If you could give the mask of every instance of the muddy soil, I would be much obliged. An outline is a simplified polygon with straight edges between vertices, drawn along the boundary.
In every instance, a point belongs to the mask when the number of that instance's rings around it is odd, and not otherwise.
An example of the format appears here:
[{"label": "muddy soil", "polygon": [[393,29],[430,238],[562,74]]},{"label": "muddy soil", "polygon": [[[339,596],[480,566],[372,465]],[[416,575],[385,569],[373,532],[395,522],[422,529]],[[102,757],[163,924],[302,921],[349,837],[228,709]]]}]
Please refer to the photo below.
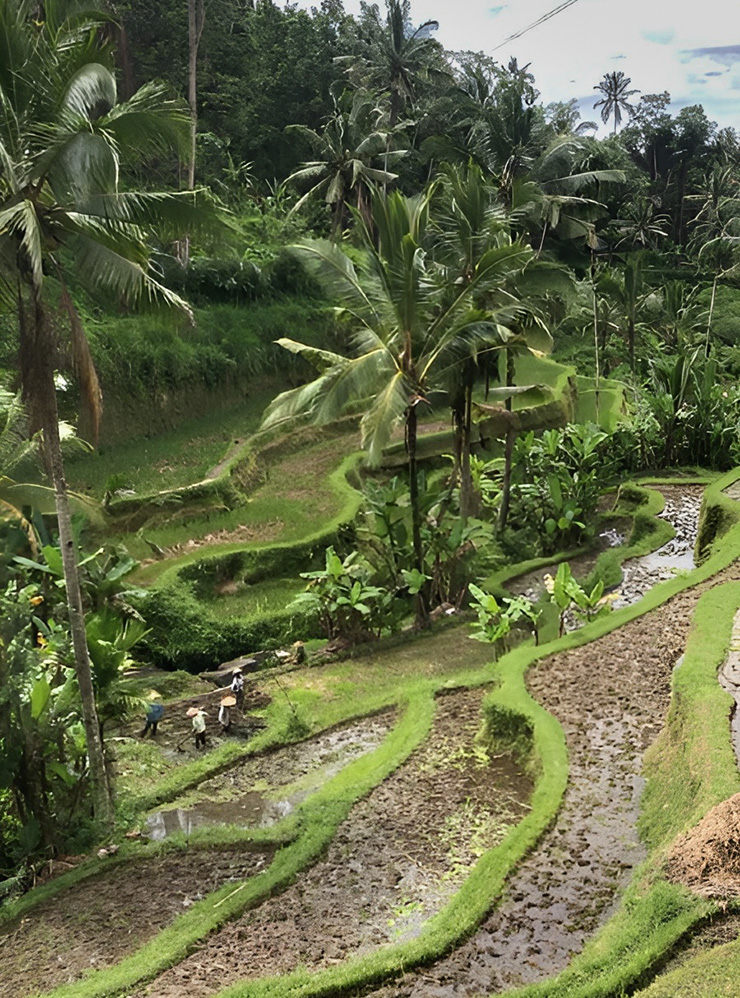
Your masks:
[{"label": "muddy soil", "polygon": [[265,826],[273,824],[285,817],[314,790],[354,759],[377,748],[394,725],[395,713],[389,712],[334,729],[298,745],[287,746],[264,755],[245,759],[230,769],[200,784],[187,800],[156,812],[148,818],[145,834],[158,841],[175,832],[189,833],[196,826],[231,823],[247,826]]},{"label": "muddy soil", "polygon": [[684,648],[693,611],[702,592],[718,583],[740,579],[740,566],[733,566],[706,583],[678,595],[661,607],[589,645],[544,660],[526,676],[531,694],[559,719],[566,733],[571,769],[568,789],[556,823],[511,879],[505,899],[471,939],[443,961],[371,993],[380,998],[469,998],[544,979],[562,970],[600,924],[611,914],[633,866],[643,855],[635,830],[641,779],[642,753],[662,728],[669,700],[671,671]]},{"label": "muddy soil", "polygon": [[0,935],[0,994],[5,998],[18,998],[79,979],[87,972],[114,964],[144,944],[197,900],[230,881],[241,881],[269,865],[272,852],[242,850],[172,853],[118,866],[67,890],[62,897],[53,898],[35,908],[29,916],[2,928]]},{"label": "muddy soil", "polygon": [[[192,719],[187,716],[187,709],[193,707],[202,708],[206,714],[206,752],[226,740],[246,741],[265,725],[260,716],[253,716],[250,712],[258,710],[270,703],[271,698],[265,690],[252,683],[245,688],[245,696],[242,710],[232,709],[232,722],[230,735],[223,735],[217,720],[220,700],[227,691],[221,688],[214,688],[204,681],[202,693],[166,705],[164,715],[158,726],[157,736],[147,734],[146,738],[155,742],[167,758],[179,764],[189,761],[201,753],[195,749],[192,731]],[[126,738],[139,738],[143,724],[143,717],[138,722],[124,725],[120,730],[120,735]]]},{"label": "muddy soil", "polygon": [[432,736],[409,760],[353,809],[351,816],[339,829],[325,859],[308,871],[299,882],[209,938],[194,954],[131,997],[181,998],[186,992],[190,998],[209,995],[238,980],[286,972],[300,965],[318,969],[386,942],[409,938],[450,898],[480,853],[499,840],[508,826],[523,815],[532,786],[508,757],[490,759],[475,747],[474,737],[481,724],[480,706],[483,690],[447,694],[440,698]]}]

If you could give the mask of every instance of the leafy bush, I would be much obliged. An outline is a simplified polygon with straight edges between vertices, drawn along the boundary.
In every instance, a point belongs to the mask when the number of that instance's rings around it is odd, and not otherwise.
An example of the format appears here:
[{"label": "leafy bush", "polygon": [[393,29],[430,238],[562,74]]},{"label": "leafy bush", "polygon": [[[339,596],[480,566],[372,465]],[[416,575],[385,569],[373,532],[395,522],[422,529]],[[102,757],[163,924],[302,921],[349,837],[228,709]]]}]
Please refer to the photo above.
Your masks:
[{"label": "leafy bush", "polygon": [[321,633],[316,616],[305,610],[273,612],[235,619],[219,619],[196,598],[190,585],[181,580],[166,587],[153,590],[136,598],[135,605],[146,621],[149,631],[137,648],[138,654],[154,665],[168,670],[182,669],[192,673],[209,670],[221,663],[252,651],[291,644],[299,636],[303,638],[318,637]]}]

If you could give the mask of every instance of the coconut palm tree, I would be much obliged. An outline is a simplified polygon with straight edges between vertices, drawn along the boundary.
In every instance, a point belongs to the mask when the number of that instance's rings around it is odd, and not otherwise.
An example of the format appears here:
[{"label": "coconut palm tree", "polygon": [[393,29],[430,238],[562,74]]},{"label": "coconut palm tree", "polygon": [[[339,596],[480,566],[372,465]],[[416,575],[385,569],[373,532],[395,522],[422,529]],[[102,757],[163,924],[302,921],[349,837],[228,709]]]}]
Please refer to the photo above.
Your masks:
[{"label": "coconut palm tree", "polygon": [[[437,221],[439,232],[437,256],[445,265],[448,284],[453,289],[472,280],[482,259],[488,254],[496,257],[497,264],[479,284],[473,302],[490,316],[490,321],[479,326],[476,336],[451,344],[450,385],[449,389],[455,435],[455,463],[460,482],[460,509],[463,520],[473,512],[474,504],[470,459],[473,395],[476,384],[485,379],[487,401],[502,401],[510,408],[512,396],[529,390],[534,386],[514,386],[513,377],[504,377],[501,387],[490,389],[491,373],[497,374],[501,354],[512,359],[518,352],[548,353],[553,345],[535,296],[522,294],[522,287],[532,279],[532,268],[537,263],[531,248],[521,241],[512,238],[509,220],[497,197],[497,190],[477,165],[471,163],[465,168],[450,167],[444,173],[442,206]],[[563,272],[547,265],[546,288],[554,293],[558,288]],[[504,367],[511,374],[511,364],[505,362]]]},{"label": "coconut palm tree", "polygon": [[[352,327],[351,348],[347,355],[317,349],[284,338],[278,341],[284,348],[303,355],[322,373],[311,383],[278,396],[268,408],[262,425],[267,427],[305,415],[321,424],[336,418],[350,402],[363,403],[362,440],[371,464],[377,464],[395,426],[403,424],[408,458],[414,565],[422,573],[424,564],[417,459],[418,413],[445,372],[478,342],[488,341],[494,327],[505,331],[502,320],[516,309],[509,302],[494,314],[476,306],[476,294],[518,255],[522,263],[532,252],[524,244],[487,250],[476,260],[467,281],[451,285],[446,268],[433,259],[429,223],[432,189],[409,199],[397,193],[372,192],[370,225],[357,217],[363,245],[357,264],[338,246],[326,241],[311,241],[294,250],[321,281],[330,296],[341,303]],[[426,618],[426,608],[420,600],[416,608],[420,624]]]},{"label": "coconut palm tree", "polygon": [[615,135],[622,118],[622,112],[630,114],[634,111],[627,98],[641,91],[636,89],[628,90],[627,88],[631,82],[631,78],[625,76],[622,70],[604,74],[600,83],[593,88],[602,93],[603,97],[593,104],[594,108],[601,108],[600,114],[603,122],[607,123],[610,117],[614,118],[613,132]]},{"label": "coconut palm tree", "polygon": [[407,113],[420,83],[432,70],[432,64],[438,47],[429,34],[438,28],[437,20],[428,20],[414,30],[410,18],[410,0],[386,0],[386,16],[384,22],[376,5],[368,5],[363,14],[365,19],[361,23],[367,35],[366,52],[359,57],[355,55],[340,57],[340,61],[347,63],[350,77],[358,80],[363,85],[390,95],[390,103],[388,121],[391,129],[397,125],[403,113]]},{"label": "coconut palm tree", "polygon": [[[334,97],[335,108],[321,133],[302,125],[290,125],[287,130],[304,138],[313,148],[317,158],[303,164],[289,176],[287,181],[299,184],[309,183],[310,187],[294,206],[293,211],[299,210],[309,198],[322,194],[332,211],[331,235],[334,239],[342,232],[349,216],[349,207],[354,206],[367,219],[370,184],[375,183],[386,185],[397,179],[397,174],[388,171],[388,165],[406,153],[403,149],[390,151],[389,146],[394,130],[381,126],[382,114],[368,94],[360,92],[352,94],[346,91],[338,99]],[[371,165],[384,157],[383,167]]]},{"label": "coconut palm tree", "polygon": [[[121,298],[156,300],[187,311],[185,303],[161,285],[151,267],[147,231],[158,221],[171,233],[196,230],[206,216],[189,208],[194,196],[127,192],[120,189],[121,153],[183,148],[187,138],[188,116],[167,103],[159,86],[145,86],[127,102],[118,104],[110,57],[99,30],[103,15],[80,12],[76,5],[62,0],[46,0],[43,21],[37,20],[37,5],[29,0],[0,0],[0,274],[4,280],[5,300],[12,299],[18,315],[21,379],[33,429],[42,431],[45,458],[54,487],[72,641],[86,731],[94,811],[101,820],[111,821],[112,809],[90,671],[82,602],[59,434],[54,372],[59,363],[57,312],[64,314],[82,394],[95,415],[100,415],[100,391],[81,322],[66,285],[69,276]],[[59,309],[51,302],[56,293]]]}]

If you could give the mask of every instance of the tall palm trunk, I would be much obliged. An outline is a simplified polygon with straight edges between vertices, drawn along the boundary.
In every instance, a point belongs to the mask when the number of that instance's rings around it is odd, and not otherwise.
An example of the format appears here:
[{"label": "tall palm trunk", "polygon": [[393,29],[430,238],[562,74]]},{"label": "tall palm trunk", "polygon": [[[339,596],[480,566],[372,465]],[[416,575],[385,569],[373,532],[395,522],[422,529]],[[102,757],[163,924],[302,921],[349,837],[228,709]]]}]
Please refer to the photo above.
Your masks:
[{"label": "tall palm trunk", "polygon": [[[422,575],[424,571],[424,556],[421,533],[421,515],[419,491],[417,452],[417,436],[418,424],[417,409],[418,399],[412,399],[406,414],[406,444],[409,467],[409,496],[412,520],[412,541],[414,556],[414,566]],[[426,586],[415,596],[416,606],[416,627],[426,627],[429,623],[426,595]]]},{"label": "tall palm trunk", "polygon": [[70,627],[86,737],[94,811],[97,818],[105,824],[112,824],[114,814],[111,794],[107,776],[87,644],[80,583],[67,489],[60,443],[54,371],[54,343],[49,319],[38,288],[32,287],[29,312],[19,302],[21,358],[21,371],[25,396],[28,400],[34,422],[42,429],[45,455],[55,491],[55,500]]},{"label": "tall palm trunk", "polygon": [[[516,422],[512,409],[512,401],[509,397],[505,403],[505,409],[508,415],[505,441],[504,464],[501,499],[497,524],[497,532],[502,533],[506,526],[510,508],[510,501],[513,451],[516,434]],[[505,386],[513,386],[515,381],[515,371],[514,352],[507,347],[504,351],[505,361]]]}]

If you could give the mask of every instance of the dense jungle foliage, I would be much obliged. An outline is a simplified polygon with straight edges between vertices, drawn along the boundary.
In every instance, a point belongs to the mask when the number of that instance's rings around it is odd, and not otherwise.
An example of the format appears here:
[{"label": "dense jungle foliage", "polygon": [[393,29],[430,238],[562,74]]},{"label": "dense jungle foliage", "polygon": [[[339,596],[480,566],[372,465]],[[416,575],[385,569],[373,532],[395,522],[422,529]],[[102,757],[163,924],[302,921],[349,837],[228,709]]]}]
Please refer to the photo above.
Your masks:
[{"label": "dense jungle foliage", "polygon": [[[0,498],[8,513],[2,532],[0,682],[0,870],[11,890],[27,859],[85,846],[95,821],[113,821],[112,786],[104,745],[107,729],[142,709],[142,689],[125,678],[136,655],[159,666],[203,669],[258,645],[277,647],[296,635],[351,642],[371,639],[473,597],[482,633],[495,641],[518,629],[537,634],[540,608],[501,599],[479,587],[505,564],[587,546],[593,539],[605,491],[635,471],[692,465],[721,471],[740,463],[740,139],[734,129],[716,127],[699,104],[670,114],[670,94],[640,94],[620,72],[604,75],[595,106],[614,133],[599,139],[572,101],[554,104],[537,90],[536,67],[442,49],[431,24],[416,26],[409,0],[364,5],[357,19],[329,0],[308,12],[262,0],[119,1],[95,17],[75,1],[0,0],[0,366],[3,372]],[[291,434],[336,421],[335,466],[355,450],[358,423],[370,469],[349,516],[319,463],[302,533],[273,537],[295,514],[281,503],[293,474]],[[229,431],[176,481],[175,449],[195,451],[195,433],[169,450],[159,490],[144,470],[141,486],[116,445],[169,430],[220,408]],[[206,473],[223,458],[225,436],[248,437],[259,428],[262,409],[246,418],[239,405],[273,397],[249,454],[240,453],[215,485]],[[592,578],[585,588],[562,575],[552,605],[598,613],[605,581]],[[219,533],[236,545],[238,527],[259,551],[229,551],[230,563],[192,559],[187,542]],[[140,558],[187,556],[182,572],[151,590],[135,575]],[[71,426],[113,460],[103,481],[80,451]],[[68,511],[63,456],[77,496]],[[245,519],[251,503],[265,514],[258,527]],[[229,585],[237,611],[222,610]],[[294,449],[319,447],[309,433]]]}]

